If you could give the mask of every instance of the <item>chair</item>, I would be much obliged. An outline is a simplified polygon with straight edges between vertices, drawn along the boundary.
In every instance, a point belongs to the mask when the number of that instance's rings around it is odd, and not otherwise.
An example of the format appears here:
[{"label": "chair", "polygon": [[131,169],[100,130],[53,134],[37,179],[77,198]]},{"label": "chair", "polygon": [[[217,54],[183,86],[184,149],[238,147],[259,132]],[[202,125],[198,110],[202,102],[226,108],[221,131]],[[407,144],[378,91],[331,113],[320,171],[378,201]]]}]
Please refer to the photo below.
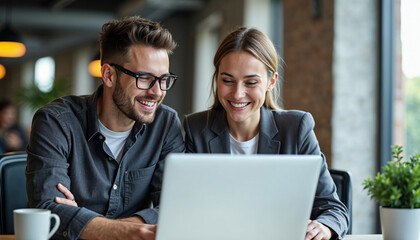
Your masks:
[{"label": "chair", "polygon": [[12,152],[0,155],[0,218],[0,234],[14,234],[13,217],[13,209],[25,208],[27,203],[26,184],[26,180],[25,171],[27,154],[24,152]]},{"label": "chair", "polygon": [[339,198],[347,208],[349,213],[349,223],[347,235],[352,233],[352,187],[351,176],[349,172],[347,171],[333,169],[329,169],[329,171],[334,182],[337,188],[337,193],[339,197]]}]

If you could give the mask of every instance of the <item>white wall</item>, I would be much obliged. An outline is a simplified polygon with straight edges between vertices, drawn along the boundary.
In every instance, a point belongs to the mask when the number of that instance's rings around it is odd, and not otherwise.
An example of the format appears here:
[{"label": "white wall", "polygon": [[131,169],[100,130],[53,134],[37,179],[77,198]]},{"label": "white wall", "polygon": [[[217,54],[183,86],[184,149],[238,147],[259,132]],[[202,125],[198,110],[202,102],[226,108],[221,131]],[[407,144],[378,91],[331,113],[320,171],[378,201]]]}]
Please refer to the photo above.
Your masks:
[{"label": "white wall", "polygon": [[193,112],[207,110],[213,103],[212,99],[209,98],[210,95],[212,76],[214,72],[213,58],[219,43],[219,39],[218,30],[222,20],[220,13],[215,12],[199,23],[196,28],[195,59],[196,66],[195,70],[193,88],[193,104],[192,108]]},{"label": "white wall", "polygon": [[334,93],[333,102],[332,137],[332,148],[333,168],[349,170],[353,178],[353,234],[374,233],[376,228],[376,204],[368,196],[362,185],[363,179],[374,176],[376,172],[377,155],[376,151],[377,147],[378,72],[378,38],[379,26],[378,21],[379,7],[378,0],[335,0],[334,31],[333,76]]},{"label": "white wall", "polygon": [[[28,61],[23,64],[21,72],[21,82],[22,86],[27,87],[31,86],[33,84],[34,78],[34,62],[32,61]],[[30,128],[32,121],[33,116],[35,111],[31,111],[33,110],[27,106],[22,106],[20,109],[20,125],[25,128]]]},{"label": "white wall", "polygon": [[271,36],[270,26],[271,26],[270,18],[271,10],[270,12],[271,5],[270,0],[245,0],[244,11],[244,22],[245,26],[250,27],[256,28],[264,33],[269,36]]},{"label": "white wall", "polygon": [[93,56],[92,55],[92,48],[89,44],[89,46],[82,47],[76,50],[73,61],[74,61],[73,66],[74,66],[73,73],[74,78],[72,82],[72,90],[73,88],[72,94],[76,95],[80,95],[91,94],[94,90],[94,79],[89,73],[88,68],[89,64],[92,60]]}]

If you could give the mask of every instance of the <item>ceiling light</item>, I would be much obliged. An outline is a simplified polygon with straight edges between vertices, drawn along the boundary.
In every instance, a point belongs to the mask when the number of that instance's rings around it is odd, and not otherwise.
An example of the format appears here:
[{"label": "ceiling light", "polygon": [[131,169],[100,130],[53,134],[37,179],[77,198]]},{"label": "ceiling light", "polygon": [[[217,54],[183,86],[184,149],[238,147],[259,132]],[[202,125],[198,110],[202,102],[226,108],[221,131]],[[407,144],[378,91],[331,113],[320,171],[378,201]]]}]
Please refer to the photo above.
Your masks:
[{"label": "ceiling light", "polygon": [[5,67],[1,64],[0,65],[0,79],[3,79],[6,73],[6,71]]},{"label": "ceiling light", "polygon": [[0,32],[0,57],[20,57],[24,55],[26,51],[26,47],[25,46],[22,42],[20,37],[16,32],[11,29],[9,25],[5,25],[5,26]]},{"label": "ceiling light", "polygon": [[96,59],[94,60],[90,63],[88,68],[89,72],[92,76],[101,78],[102,77],[101,70],[101,64],[100,59]]},{"label": "ceiling light", "polygon": [[20,57],[24,55],[26,51],[26,48],[22,41],[20,36],[10,27],[11,11],[11,2],[8,2],[8,3],[7,7],[6,5],[5,24],[3,28],[0,32],[0,57]]}]

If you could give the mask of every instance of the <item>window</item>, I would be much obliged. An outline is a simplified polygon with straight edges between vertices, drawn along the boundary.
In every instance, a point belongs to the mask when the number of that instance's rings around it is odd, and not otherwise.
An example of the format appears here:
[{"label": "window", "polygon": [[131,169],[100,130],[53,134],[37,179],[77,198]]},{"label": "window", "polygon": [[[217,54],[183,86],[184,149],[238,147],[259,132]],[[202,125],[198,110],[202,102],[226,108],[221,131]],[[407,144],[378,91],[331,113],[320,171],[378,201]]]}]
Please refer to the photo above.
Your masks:
[{"label": "window", "polygon": [[420,153],[420,129],[419,125],[420,121],[420,70],[419,66],[420,58],[420,47],[417,40],[420,38],[420,31],[418,31],[418,24],[420,21],[420,15],[418,14],[420,10],[420,2],[417,0],[406,0],[401,2],[401,47],[403,94],[405,102],[403,110],[405,115],[404,128],[404,142],[406,155],[410,155],[416,153]]},{"label": "window", "polygon": [[416,0],[399,1],[401,6],[396,6],[400,11],[399,26],[397,16],[397,33],[399,29],[400,37],[396,39],[396,56],[395,61],[397,72],[395,81],[395,92],[394,105],[395,109],[394,116],[394,144],[403,145],[406,157],[416,153],[420,153],[420,130],[419,126],[420,118],[420,68],[417,66],[420,61],[420,47],[417,39],[420,39],[420,33],[418,30],[418,22],[420,22],[420,15],[417,14],[420,9],[420,2]]},{"label": "window", "polygon": [[51,57],[45,57],[38,59],[35,64],[35,85],[43,92],[50,92],[52,89],[54,81],[55,73],[55,63],[53,58]]}]

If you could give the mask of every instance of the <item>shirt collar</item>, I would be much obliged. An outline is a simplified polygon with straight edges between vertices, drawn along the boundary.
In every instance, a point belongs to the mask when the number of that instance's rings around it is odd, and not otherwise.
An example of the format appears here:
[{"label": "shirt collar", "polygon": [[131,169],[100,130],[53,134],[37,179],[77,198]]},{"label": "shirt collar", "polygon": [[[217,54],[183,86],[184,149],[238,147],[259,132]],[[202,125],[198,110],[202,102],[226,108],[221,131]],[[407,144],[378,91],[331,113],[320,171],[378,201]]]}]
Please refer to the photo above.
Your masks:
[{"label": "shirt collar", "polygon": [[100,85],[94,93],[88,97],[87,102],[88,113],[87,116],[87,139],[90,140],[97,134],[99,133],[98,119],[97,110],[97,103],[98,99],[103,93],[103,85]]}]

